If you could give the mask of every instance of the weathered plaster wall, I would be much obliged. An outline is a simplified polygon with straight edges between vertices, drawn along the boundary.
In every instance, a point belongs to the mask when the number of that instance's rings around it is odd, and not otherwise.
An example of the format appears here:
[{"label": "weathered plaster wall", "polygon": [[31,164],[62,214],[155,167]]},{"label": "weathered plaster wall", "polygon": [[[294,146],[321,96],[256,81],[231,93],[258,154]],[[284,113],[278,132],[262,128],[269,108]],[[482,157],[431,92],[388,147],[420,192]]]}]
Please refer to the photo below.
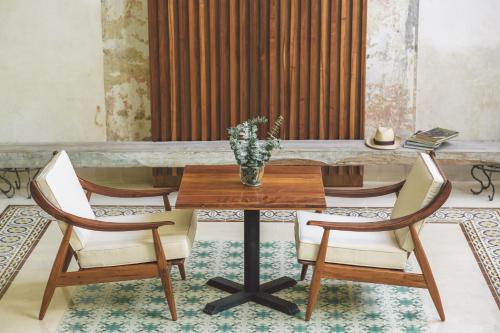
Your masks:
[{"label": "weathered plaster wall", "polygon": [[151,133],[149,91],[149,60],[148,41],[147,0],[102,0],[102,33],[104,57],[104,81],[107,116],[107,139],[111,141],[120,140],[149,140]]},{"label": "weathered plaster wall", "polygon": [[419,31],[419,48],[417,98],[417,128],[431,128],[435,126],[449,127],[460,131],[460,139],[500,139],[500,0],[490,0],[473,1],[467,0],[443,0],[437,1],[421,0]]},{"label": "weathered plaster wall", "polygon": [[[368,0],[368,33],[366,95],[366,134],[370,135],[377,125],[392,125],[401,135],[407,135],[413,132],[415,123],[415,100],[416,40],[418,17],[418,0]],[[147,0],[126,0],[120,1],[102,0],[102,11],[106,106],[108,114],[107,121],[107,130],[108,140],[141,140],[150,138],[149,80],[148,63]]]},{"label": "weathered plaster wall", "polygon": [[0,0],[0,142],[61,141],[106,141],[102,54],[101,4],[99,0],[75,1],[56,0],[39,1]]},{"label": "weathered plaster wall", "polygon": [[371,136],[377,126],[392,126],[398,135],[407,136],[414,132],[415,122],[415,94],[418,22],[418,12],[419,0],[368,0],[368,7],[366,82],[366,102],[365,137]]},{"label": "weathered plaster wall", "polygon": [[[95,0],[71,2],[56,0],[28,4],[22,1],[0,0],[0,102],[1,108],[0,141],[51,141],[146,140],[150,138],[149,76],[147,18],[147,0]],[[496,93],[500,82],[500,26],[496,16],[500,9],[500,2],[496,0],[482,0],[480,7],[468,0],[369,0],[366,93],[366,135],[370,136],[377,125],[389,125],[395,127],[398,134],[408,136],[417,127],[447,126],[460,130],[462,139],[500,139],[500,94]],[[418,39],[418,81],[417,76],[417,35]]]}]

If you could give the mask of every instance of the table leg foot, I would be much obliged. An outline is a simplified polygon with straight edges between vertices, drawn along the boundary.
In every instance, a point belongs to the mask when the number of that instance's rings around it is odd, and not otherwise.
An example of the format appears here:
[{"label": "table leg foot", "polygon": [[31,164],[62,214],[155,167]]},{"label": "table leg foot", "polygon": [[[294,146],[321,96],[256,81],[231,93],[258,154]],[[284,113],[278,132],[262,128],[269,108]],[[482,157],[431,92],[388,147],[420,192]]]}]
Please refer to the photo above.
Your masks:
[{"label": "table leg foot", "polygon": [[207,304],[203,310],[206,313],[212,315],[236,306],[240,305],[249,301],[253,299],[253,294],[243,291],[233,293],[233,294],[224,298],[217,300]]},{"label": "table leg foot", "polygon": [[279,291],[285,289],[295,286],[297,282],[296,280],[288,277],[282,277],[265,283],[260,286],[260,291],[262,292],[271,294]]},{"label": "table leg foot", "polygon": [[235,282],[232,281],[222,277],[216,277],[207,281],[207,285],[233,294],[241,291],[245,288],[242,284]]},{"label": "table leg foot", "polygon": [[271,308],[289,315],[293,315],[299,312],[299,308],[296,304],[282,299],[273,295],[261,292],[254,294],[253,301],[257,303]]}]

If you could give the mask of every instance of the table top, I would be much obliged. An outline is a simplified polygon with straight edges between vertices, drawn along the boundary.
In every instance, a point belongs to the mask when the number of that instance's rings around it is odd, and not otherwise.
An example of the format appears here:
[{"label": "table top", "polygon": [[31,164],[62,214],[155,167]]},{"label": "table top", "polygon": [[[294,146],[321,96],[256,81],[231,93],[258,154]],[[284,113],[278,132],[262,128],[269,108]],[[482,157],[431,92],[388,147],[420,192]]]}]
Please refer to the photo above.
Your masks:
[{"label": "table top", "polygon": [[239,167],[235,165],[187,165],[184,171],[176,203],[177,208],[241,209],[246,210],[275,209],[322,209],[326,208],[325,196],[320,166],[294,166],[266,165],[261,187],[249,187],[241,184],[239,174]]}]

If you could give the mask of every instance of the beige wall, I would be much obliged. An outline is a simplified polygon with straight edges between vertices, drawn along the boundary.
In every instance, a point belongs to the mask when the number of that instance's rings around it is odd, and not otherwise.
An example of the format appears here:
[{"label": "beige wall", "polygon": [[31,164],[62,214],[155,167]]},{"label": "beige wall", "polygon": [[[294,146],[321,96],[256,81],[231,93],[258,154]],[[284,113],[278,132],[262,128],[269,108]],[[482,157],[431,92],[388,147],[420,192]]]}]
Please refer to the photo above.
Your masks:
[{"label": "beige wall", "polygon": [[[150,138],[149,82],[147,20],[147,0],[28,1],[24,0],[0,0],[0,142],[13,141],[56,141],[146,140]],[[500,0],[482,0],[480,5],[468,0],[369,0],[366,94],[366,131],[368,137],[375,127],[382,124],[393,126],[399,135],[408,136],[414,129],[441,126],[459,129],[463,139],[500,139],[500,93],[498,93],[500,69],[500,27],[495,16],[500,10]]]},{"label": "beige wall", "polygon": [[414,132],[415,124],[415,87],[416,79],[418,8],[419,0],[368,0],[368,7],[366,79],[365,137],[372,136],[377,126],[392,126],[399,136],[407,136]]},{"label": "beige wall", "polygon": [[101,4],[99,0],[71,1],[60,0],[40,1],[18,0],[0,0],[0,142],[59,141],[100,141],[106,139],[102,55],[102,35],[100,18]]},{"label": "beige wall", "polygon": [[417,89],[417,128],[427,129],[438,126],[459,130],[461,139],[500,139],[500,0],[473,1],[469,0],[420,0]]}]

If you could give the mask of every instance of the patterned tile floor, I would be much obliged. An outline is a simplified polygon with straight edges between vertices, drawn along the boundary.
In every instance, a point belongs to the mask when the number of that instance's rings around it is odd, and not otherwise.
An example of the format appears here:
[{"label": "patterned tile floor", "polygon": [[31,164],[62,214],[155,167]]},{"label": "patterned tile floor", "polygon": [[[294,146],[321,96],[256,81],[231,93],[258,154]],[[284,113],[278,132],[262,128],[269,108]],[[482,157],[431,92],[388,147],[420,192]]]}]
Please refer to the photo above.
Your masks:
[{"label": "patterned tile floor", "polygon": [[[426,220],[431,223],[460,223],[486,280],[499,307],[500,283],[500,214],[498,210],[482,208],[442,208]],[[0,217],[0,297],[2,296],[45,230],[48,222],[46,214],[35,206],[28,205],[8,206]],[[126,215],[163,210],[158,206],[93,206],[97,216]],[[375,217],[383,219],[388,218],[390,213],[390,208],[354,208],[330,208],[326,211],[332,214],[352,216]],[[218,222],[242,221],[243,215],[241,211],[199,210],[199,220],[203,222],[211,221]],[[262,211],[260,220],[268,222],[293,222],[295,218],[295,213],[291,211]]]},{"label": "patterned tile floor", "polygon": [[0,216],[0,298],[1,298],[29,255],[32,251],[45,231],[48,225],[47,215],[35,206],[9,206]]},{"label": "patterned tile floor", "polygon": [[[429,327],[432,333],[449,333],[466,332],[483,333],[500,332],[500,314],[464,236],[458,224],[459,218],[451,223],[431,223],[423,232],[422,238],[440,289],[447,316],[446,322],[439,322],[432,301],[425,290],[419,290],[428,318]],[[51,224],[7,292],[0,301],[0,313],[1,331],[12,333],[40,333],[55,332],[66,310],[71,304],[71,297],[76,288],[58,288],[44,322],[36,319],[43,291],[53,258],[61,236],[56,224]],[[240,240],[242,227],[239,223],[211,224],[201,223],[199,227],[199,240]],[[470,185],[457,183],[454,189],[454,193],[447,204],[451,207],[476,207],[493,208],[498,207],[498,201],[492,203],[479,196],[471,196],[469,191]],[[262,225],[262,238],[268,241],[293,239],[293,225],[289,223],[281,224],[274,223]],[[161,205],[161,199],[136,200],[112,199],[96,196],[92,202],[97,205]],[[338,200],[330,200],[332,205],[338,205],[365,207],[389,207],[395,199],[382,197],[370,201],[354,202]],[[11,204],[32,204],[32,201],[21,198],[0,201],[0,210]],[[464,220],[470,219],[466,209]],[[416,264],[414,257],[409,259]],[[473,212],[481,212],[475,208]],[[452,215],[447,216],[452,219]]]},{"label": "patterned tile floor", "polygon": [[500,310],[500,211],[496,209],[495,214],[491,213],[481,213],[481,217],[477,216],[473,219],[468,220],[461,224],[461,227],[473,252],[478,263],[495,300]]},{"label": "patterned tile floor", "polygon": [[[242,269],[243,246],[241,242],[223,241],[197,241],[187,264],[188,281],[181,281],[176,270],[173,276],[176,301],[179,317],[177,322],[171,321],[161,284],[158,279],[84,286],[77,289],[73,297],[73,303],[64,316],[59,328],[59,332],[247,332],[368,332],[376,333],[391,332],[428,332],[427,321],[418,289],[330,280],[323,281],[317,306],[310,322],[303,321],[304,312],[291,317],[263,306],[249,303],[223,312],[215,316],[206,315],[201,311],[205,303],[228,295],[204,284],[216,271],[227,278],[242,281]],[[261,280],[265,281],[288,274],[297,279],[300,269],[295,257],[294,242],[278,241],[261,243]],[[294,287],[280,292],[279,296],[297,303],[302,311],[307,303],[309,281],[303,281]]]}]

